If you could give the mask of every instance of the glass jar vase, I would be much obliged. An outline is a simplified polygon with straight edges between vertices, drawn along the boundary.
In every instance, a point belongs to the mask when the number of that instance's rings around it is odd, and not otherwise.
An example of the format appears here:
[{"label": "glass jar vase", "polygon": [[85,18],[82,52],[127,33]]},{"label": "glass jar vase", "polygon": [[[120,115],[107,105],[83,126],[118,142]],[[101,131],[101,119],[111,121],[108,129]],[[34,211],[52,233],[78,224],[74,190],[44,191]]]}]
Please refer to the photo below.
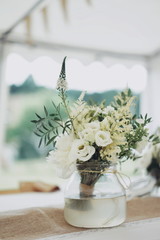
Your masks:
[{"label": "glass jar vase", "polygon": [[123,186],[120,182],[117,176],[116,171],[116,165],[109,166],[105,166],[101,167],[96,165],[91,165],[84,169],[79,165],[74,173],[71,177],[67,185],[65,192],[65,200],[64,215],[65,219],[69,224],[77,227],[94,228],[98,228],[111,227],[119,225],[125,221],[126,217],[126,197],[125,190]]}]

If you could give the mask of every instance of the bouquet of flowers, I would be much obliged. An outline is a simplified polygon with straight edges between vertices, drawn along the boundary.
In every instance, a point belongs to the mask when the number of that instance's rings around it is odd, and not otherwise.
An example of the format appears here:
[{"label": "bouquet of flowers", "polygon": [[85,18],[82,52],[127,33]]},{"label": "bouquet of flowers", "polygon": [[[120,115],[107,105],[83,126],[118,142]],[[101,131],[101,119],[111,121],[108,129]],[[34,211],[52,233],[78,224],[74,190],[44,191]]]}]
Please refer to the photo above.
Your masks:
[{"label": "bouquet of flowers", "polygon": [[[135,97],[132,94],[130,89],[127,89],[118,94],[110,105],[106,106],[104,101],[98,105],[90,105],[86,102],[84,100],[85,93],[83,92],[74,104],[70,107],[67,96],[67,84],[65,70],[65,57],[62,64],[62,68],[60,74],[57,84],[58,93],[61,100],[60,104],[57,106],[53,101],[53,112],[49,113],[46,107],[44,107],[44,116],[37,115],[36,113],[37,119],[32,121],[36,126],[35,134],[40,138],[39,147],[44,142],[45,146],[53,142],[53,150],[49,152],[48,161],[55,165],[58,176],[64,178],[68,178],[76,168],[80,172],[81,178],[81,183],[89,186],[93,186],[100,176],[101,171],[104,171],[107,166],[130,159],[136,160],[136,155],[134,149],[136,149],[138,144],[142,142],[144,138],[155,144],[160,140],[153,135],[149,135],[149,131],[147,125],[151,122],[151,118],[148,118],[147,113],[143,118],[142,114],[138,117],[132,113],[131,108],[134,104]],[[67,115],[66,119],[62,119],[62,109],[64,109]],[[96,170],[93,171],[92,166],[96,166]]]}]

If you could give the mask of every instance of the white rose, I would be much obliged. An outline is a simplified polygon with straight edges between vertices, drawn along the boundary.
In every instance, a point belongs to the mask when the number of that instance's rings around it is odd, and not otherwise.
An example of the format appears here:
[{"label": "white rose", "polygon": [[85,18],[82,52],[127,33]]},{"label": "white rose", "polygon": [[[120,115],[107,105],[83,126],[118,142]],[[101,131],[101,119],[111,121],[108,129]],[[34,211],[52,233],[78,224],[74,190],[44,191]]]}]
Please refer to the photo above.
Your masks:
[{"label": "white rose", "polygon": [[140,124],[144,124],[144,120],[142,119],[136,119],[136,122]]},{"label": "white rose", "polygon": [[87,161],[92,157],[95,152],[95,148],[93,146],[87,145],[85,144],[84,140],[78,139],[76,139],[73,144],[72,147],[71,154],[73,158],[76,158],[82,161]]},{"label": "white rose", "polygon": [[111,142],[112,144],[112,139],[110,137],[110,132],[106,131],[98,131],[95,136],[95,141],[97,145],[98,146],[102,146],[103,147],[109,145]]}]

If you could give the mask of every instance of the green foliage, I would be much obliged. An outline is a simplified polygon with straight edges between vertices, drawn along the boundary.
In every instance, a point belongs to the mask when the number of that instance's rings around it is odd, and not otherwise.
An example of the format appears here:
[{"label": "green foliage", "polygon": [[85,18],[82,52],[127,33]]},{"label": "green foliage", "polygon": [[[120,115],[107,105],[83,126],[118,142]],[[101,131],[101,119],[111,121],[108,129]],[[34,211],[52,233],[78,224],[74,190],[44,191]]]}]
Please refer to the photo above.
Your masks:
[{"label": "green foliage", "polygon": [[[20,115],[18,122],[9,124],[7,131],[7,142],[13,142],[17,147],[19,154],[19,159],[23,159],[39,157],[43,153],[47,153],[56,136],[63,131],[67,131],[71,125],[71,121],[67,121],[67,114],[64,110],[64,106],[58,101],[60,101],[55,90],[49,90],[42,87],[38,87],[34,82],[31,76],[20,86],[11,86],[11,99],[13,95],[20,107],[16,107],[14,110],[14,115]],[[107,105],[112,101],[114,96],[118,92],[114,91],[108,91],[108,92],[88,94],[85,95],[85,100],[91,103],[91,99],[99,104],[103,99],[107,99]],[[36,118],[33,123],[37,126],[35,130],[36,133],[39,138],[39,145],[46,144],[50,145],[44,150],[42,147],[41,150],[37,148],[38,144],[37,143],[38,139],[32,134],[33,128],[33,124],[29,121],[34,118],[35,112],[35,107],[37,111]],[[81,91],[68,90],[70,104],[80,96]],[[63,129],[60,130],[60,125],[61,123],[59,114],[61,115],[61,119],[65,119]],[[19,93],[27,93],[23,95]],[[138,112],[140,108],[136,108]],[[52,99],[52,102],[47,99]],[[20,109],[21,105],[24,108]],[[42,132],[36,130],[40,129]],[[43,104],[45,107],[42,109]]]},{"label": "green foliage", "polygon": [[48,113],[48,111],[46,107],[44,105],[44,110],[45,116],[42,117],[36,113],[37,118],[38,119],[30,121],[36,125],[36,128],[34,132],[38,137],[40,137],[39,145],[38,146],[40,147],[43,141],[46,146],[50,144],[51,143],[55,144],[55,139],[61,132],[63,133],[67,132],[67,129],[70,129],[71,123],[71,121],[70,120],[62,121],[62,113],[61,115],[62,109],[62,105],[60,102],[57,107],[52,101],[52,103],[54,108],[51,113]]},{"label": "green foliage", "polygon": [[25,93],[34,92],[44,89],[44,87],[39,86],[38,87],[35,83],[33,79],[32,75],[29,75],[27,79],[25,80],[23,84],[19,85],[11,85],[10,88],[10,93],[12,94]]}]

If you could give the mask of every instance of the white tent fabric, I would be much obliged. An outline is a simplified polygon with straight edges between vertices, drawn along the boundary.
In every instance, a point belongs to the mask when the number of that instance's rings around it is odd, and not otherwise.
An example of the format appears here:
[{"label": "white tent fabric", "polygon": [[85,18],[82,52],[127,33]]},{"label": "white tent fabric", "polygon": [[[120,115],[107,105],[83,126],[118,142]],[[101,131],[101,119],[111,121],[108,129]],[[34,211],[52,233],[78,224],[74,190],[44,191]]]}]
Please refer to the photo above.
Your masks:
[{"label": "white tent fabric", "polygon": [[160,29],[159,25],[160,21],[160,1],[154,0],[111,0],[50,0],[0,0],[0,46],[5,45],[6,54],[0,56],[0,61],[1,65],[0,70],[0,104],[0,108],[1,120],[0,153],[1,151],[3,134],[5,121],[4,110],[5,95],[4,70],[2,67],[4,65],[8,52],[15,52],[20,54],[27,59],[31,60],[44,55],[50,56],[55,60],[61,62],[64,56],[78,59],[85,64],[91,63],[96,60],[108,65],[119,63],[127,65],[129,67],[137,64],[141,64],[145,66],[149,73],[149,83],[142,97],[142,112],[148,112],[154,119],[152,126],[153,131],[160,123],[160,113],[158,109],[160,80]]},{"label": "white tent fabric", "polygon": [[[62,4],[63,0],[55,0],[45,1],[41,1],[40,6],[33,11],[31,15],[31,33],[33,40],[37,40],[54,44],[60,44],[85,49],[87,48],[101,51],[105,55],[105,51],[126,54],[136,54],[142,56],[148,56],[153,55],[160,49],[160,32],[159,28],[160,16],[160,2],[156,0],[136,0],[132,1],[124,0],[90,0],[90,6],[86,0],[81,1],[77,0],[66,0],[67,21],[63,15]],[[22,18],[25,14],[38,0],[15,0],[11,1],[7,0],[0,0],[0,32],[2,33],[10,28],[18,19]],[[13,30],[15,39],[19,39],[23,37],[26,32],[25,24],[22,22]],[[47,8],[48,28],[48,32],[46,32],[43,22],[42,11],[41,11],[44,6],[49,7]]]}]

